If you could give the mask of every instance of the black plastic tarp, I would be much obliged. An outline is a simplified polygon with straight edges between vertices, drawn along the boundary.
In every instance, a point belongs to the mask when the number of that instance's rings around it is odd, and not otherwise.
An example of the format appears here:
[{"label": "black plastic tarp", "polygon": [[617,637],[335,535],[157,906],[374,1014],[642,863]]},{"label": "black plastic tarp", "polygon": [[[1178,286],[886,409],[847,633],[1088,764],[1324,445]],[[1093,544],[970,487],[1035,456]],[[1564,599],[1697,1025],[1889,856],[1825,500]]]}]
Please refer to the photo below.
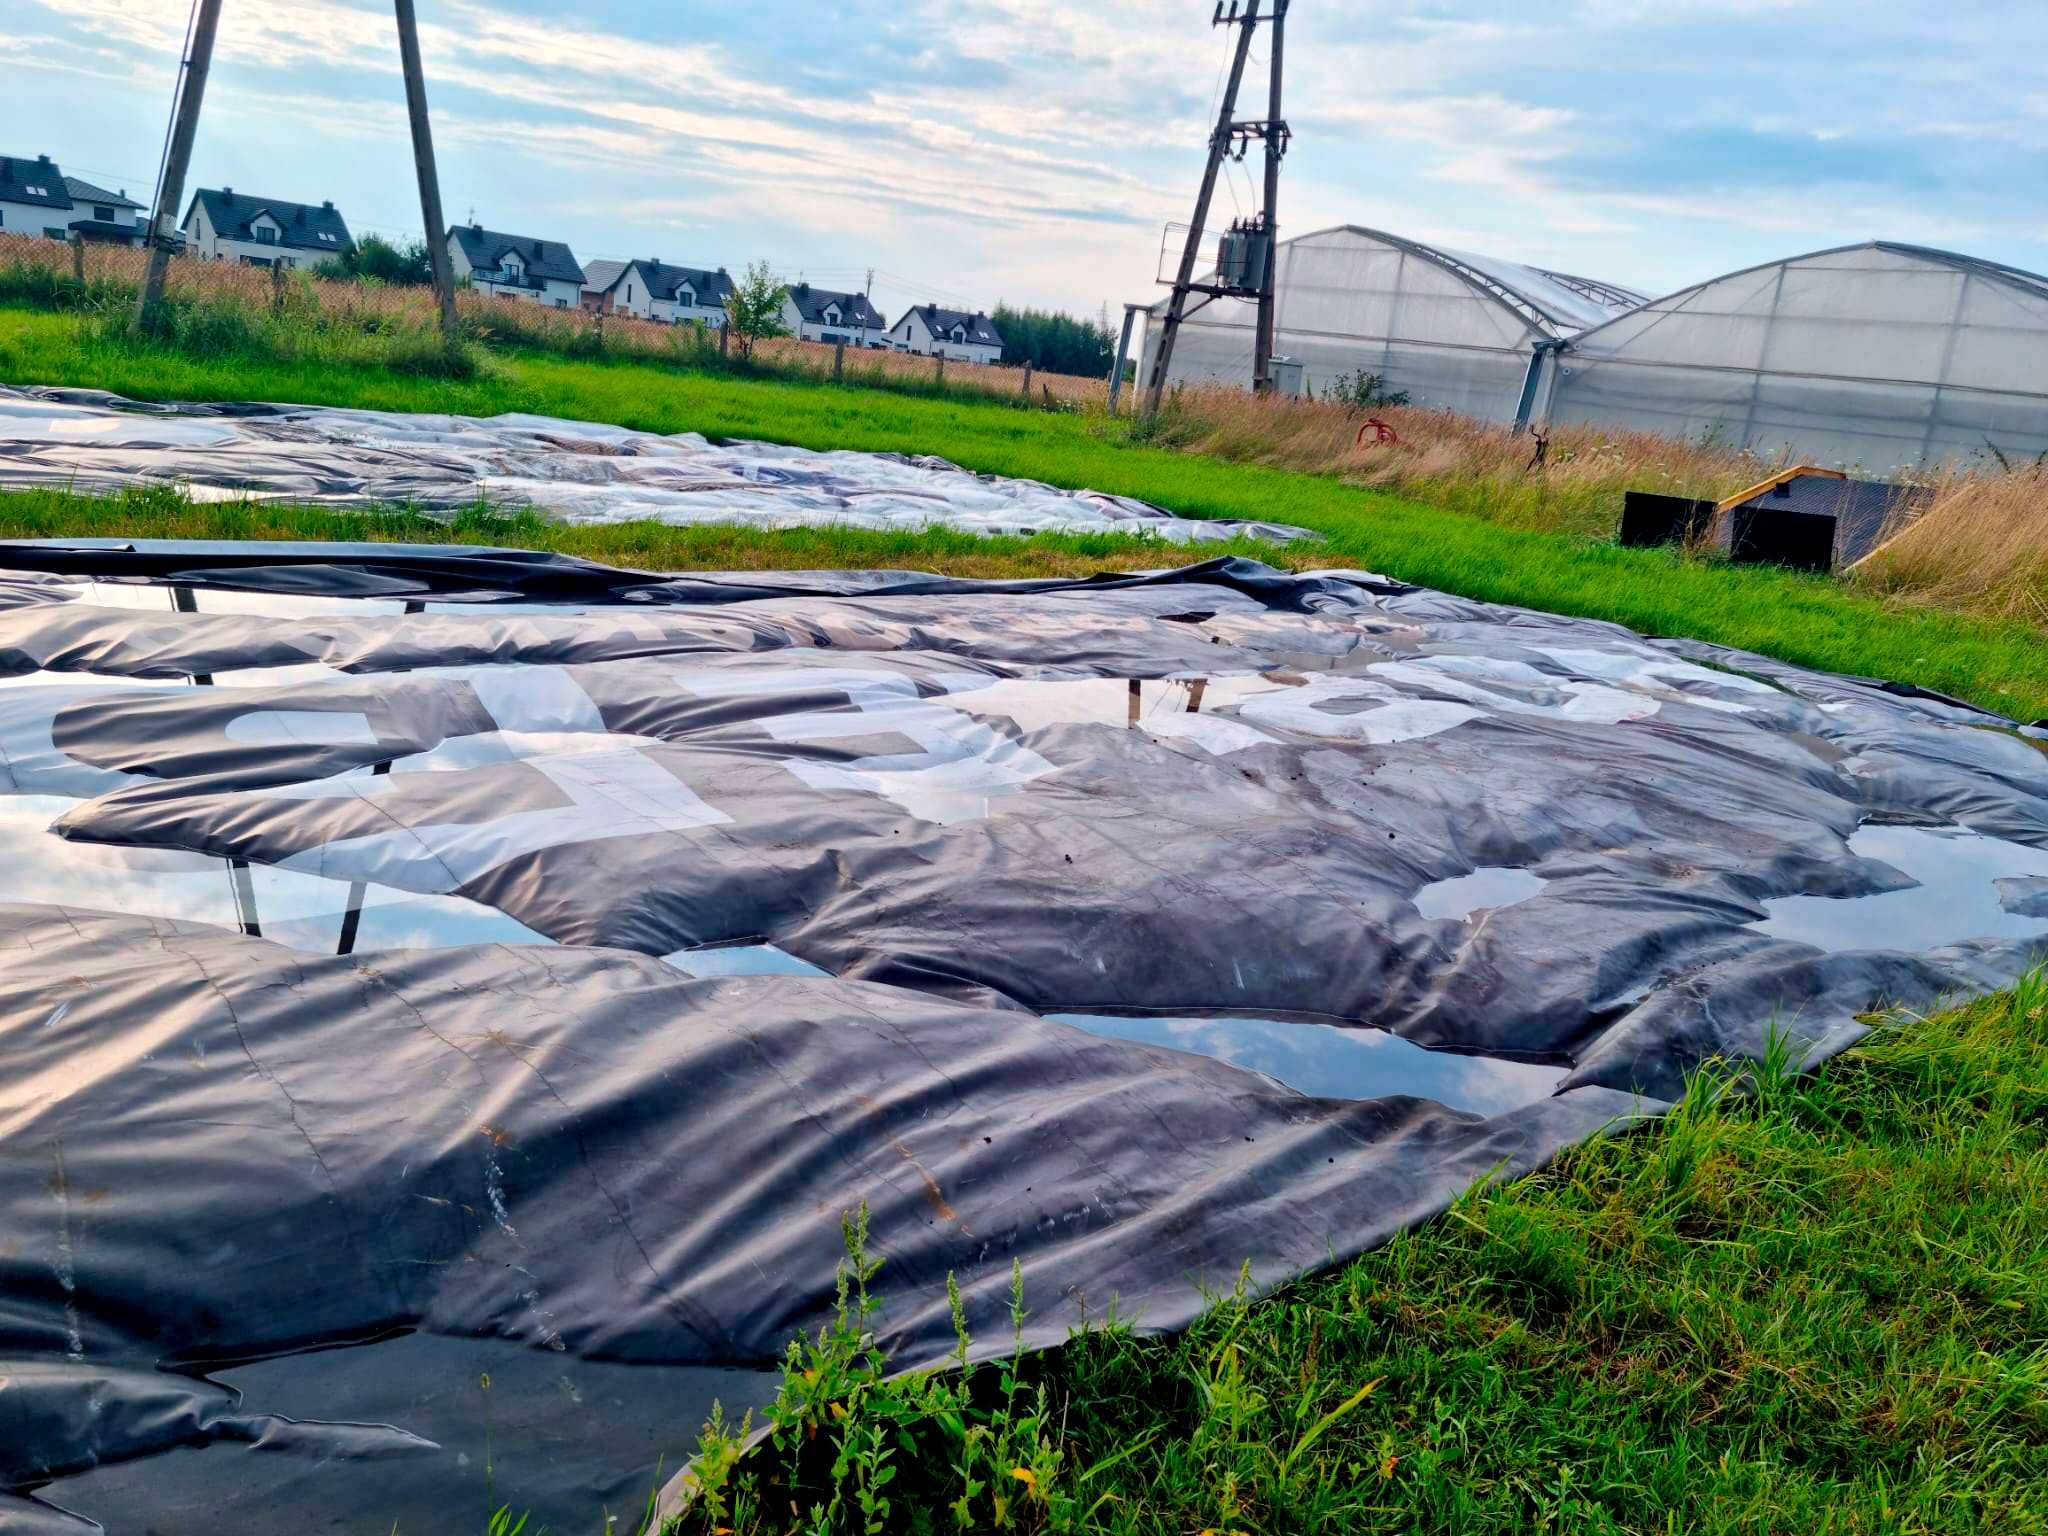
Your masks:
[{"label": "black plastic tarp", "polygon": [[138,550],[73,557],[44,545],[0,585],[0,1521],[178,1531],[317,1521],[436,1529],[493,1498],[568,1527],[631,1504],[686,1455],[708,1401],[761,1402],[783,1342],[829,1307],[842,1210],[871,1207],[889,1344],[907,1365],[951,1346],[943,1279],[958,1274],[978,1336],[1001,1347],[1011,1261],[1023,1265],[1035,1346],[1108,1311],[1170,1329],[1247,1264],[1261,1287],[1371,1247],[1481,1179],[1661,1108],[1709,1055],[1754,1056],[1780,1028],[1815,1062],[1859,1037],[1863,1012],[1995,989],[2048,956],[2048,753],[2008,722],[1951,700],[1340,572],[1298,577],[1230,561],[1107,581],[979,584],[887,572],[714,579],[577,571],[574,606],[549,606],[560,562],[374,547],[381,596],[365,596],[366,551]]}]

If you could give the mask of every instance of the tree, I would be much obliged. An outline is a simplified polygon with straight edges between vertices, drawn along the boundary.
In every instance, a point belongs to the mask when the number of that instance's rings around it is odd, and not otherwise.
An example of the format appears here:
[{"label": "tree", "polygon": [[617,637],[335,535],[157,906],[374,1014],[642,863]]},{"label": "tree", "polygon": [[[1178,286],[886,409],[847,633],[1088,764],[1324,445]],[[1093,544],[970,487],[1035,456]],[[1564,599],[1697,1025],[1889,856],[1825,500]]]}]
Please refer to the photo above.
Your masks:
[{"label": "tree", "polygon": [[338,279],[363,279],[404,286],[424,286],[432,283],[431,252],[423,241],[415,240],[399,245],[373,234],[365,237],[338,256],[325,259],[314,269],[319,276]]},{"label": "tree", "polygon": [[1003,363],[1014,365],[1028,363],[1038,370],[1087,377],[1107,377],[1113,365],[1116,339],[1108,324],[1106,309],[1100,319],[1092,322],[1062,313],[1014,308],[999,303],[991,317],[1004,340]]},{"label": "tree", "polygon": [[726,305],[727,326],[739,342],[741,358],[750,359],[758,341],[788,334],[782,318],[788,291],[786,283],[776,277],[766,262],[758,261],[750,264],[735,285]]}]

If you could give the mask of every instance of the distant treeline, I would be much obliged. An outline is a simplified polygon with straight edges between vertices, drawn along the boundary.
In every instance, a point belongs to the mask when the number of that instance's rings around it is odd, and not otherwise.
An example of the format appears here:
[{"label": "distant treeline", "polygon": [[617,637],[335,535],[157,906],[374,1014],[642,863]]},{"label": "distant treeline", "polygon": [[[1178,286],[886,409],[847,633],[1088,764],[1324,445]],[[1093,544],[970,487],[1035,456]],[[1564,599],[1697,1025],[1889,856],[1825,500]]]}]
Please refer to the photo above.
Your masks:
[{"label": "distant treeline", "polygon": [[1039,370],[1091,378],[1107,378],[1113,365],[1117,337],[1110,328],[1106,310],[1095,320],[1085,320],[1063,313],[1013,308],[999,303],[991,316],[1005,343],[1001,362],[1012,365],[1028,364]]}]

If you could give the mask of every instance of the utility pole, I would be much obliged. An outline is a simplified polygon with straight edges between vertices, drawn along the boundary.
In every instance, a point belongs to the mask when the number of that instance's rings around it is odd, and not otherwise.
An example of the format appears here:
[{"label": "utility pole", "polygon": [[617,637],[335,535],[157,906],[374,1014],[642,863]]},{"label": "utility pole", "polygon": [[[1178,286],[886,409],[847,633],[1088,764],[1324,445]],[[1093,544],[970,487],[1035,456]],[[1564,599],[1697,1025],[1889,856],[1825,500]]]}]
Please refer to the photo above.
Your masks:
[{"label": "utility pole", "polygon": [[1281,162],[1286,150],[1286,125],[1282,116],[1282,78],[1285,23],[1289,0],[1271,0],[1273,11],[1271,27],[1269,96],[1266,124],[1263,208],[1266,257],[1260,281],[1254,356],[1254,393],[1272,393],[1271,360],[1274,352],[1279,246],[1277,203]]},{"label": "utility pole", "polygon": [[860,336],[861,349],[865,350],[868,342],[867,312],[871,305],[871,295],[875,274],[875,270],[871,267],[866,270],[866,282],[863,296],[870,302],[863,310],[861,317]]},{"label": "utility pole", "polygon": [[178,80],[174,85],[173,126],[146,241],[149,257],[136,313],[139,326],[161,300],[170,250],[167,233],[174,227],[182,197],[217,29],[221,0],[199,0],[187,56],[182,61]]},{"label": "utility pole", "polygon": [[[1276,265],[1270,230],[1271,205],[1277,190],[1278,162],[1292,136],[1278,112],[1281,63],[1280,31],[1290,0],[1217,0],[1211,26],[1235,26],[1240,28],[1207,160],[1158,344],[1151,354],[1142,402],[1142,414],[1155,414],[1159,408],[1180,324],[1190,315],[1218,297],[1253,297],[1268,292]],[[1265,237],[1265,253],[1256,271],[1233,283],[1220,261],[1216,283],[1196,283],[1194,274],[1201,241],[1223,160],[1235,148],[1239,159],[1252,139],[1265,140],[1268,153],[1265,209],[1253,224],[1234,226],[1230,236]],[[1272,21],[1275,31],[1268,116],[1261,120],[1239,120],[1235,112],[1255,28],[1261,20]],[[1270,347],[1254,364],[1259,379],[1269,372]],[[1189,306],[1189,295],[1203,294],[1202,302]]]},{"label": "utility pole", "polygon": [[413,0],[394,0],[403,74],[422,211],[445,344],[452,350],[458,341],[458,319],[455,304],[451,263],[447,247],[447,229],[443,219]]}]

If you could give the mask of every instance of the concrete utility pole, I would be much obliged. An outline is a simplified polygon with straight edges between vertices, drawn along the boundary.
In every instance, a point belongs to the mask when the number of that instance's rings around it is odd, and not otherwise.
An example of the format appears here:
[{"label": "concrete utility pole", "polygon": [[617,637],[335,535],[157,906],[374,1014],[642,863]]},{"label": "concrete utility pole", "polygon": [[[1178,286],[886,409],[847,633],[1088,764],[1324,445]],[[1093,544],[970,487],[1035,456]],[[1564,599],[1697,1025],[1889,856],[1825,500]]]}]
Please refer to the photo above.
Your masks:
[{"label": "concrete utility pole", "polygon": [[413,0],[394,0],[403,74],[422,211],[445,344],[452,349],[458,341],[458,318],[455,304],[451,261],[447,247],[447,228],[443,219]]},{"label": "concrete utility pole", "polygon": [[1264,216],[1266,259],[1260,279],[1254,358],[1254,392],[1262,394],[1272,392],[1271,361],[1274,349],[1279,239],[1277,203],[1281,162],[1286,150],[1286,125],[1282,116],[1282,77],[1285,21],[1290,0],[1272,0],[1273,9],[1270,54],[1269,104],[1265,123]]},{"label": "concrete utility pole", "polygon": [[199,0],[188,55],[181,61],[180,76],[174,87],[173,127],[147,235],[148,259],[137,310],[139,325],[161,300],[170,251],[169,234],[175,228],[202,103],[222,0]]},{"label": "concrete utility pole", "polygon": [[[1271,230],[1271,204],[1277,193],[1278,164],[1291,138],[1287,124],[1280,119],[1281,29],[1290,0],[1217,0],[1211,25],[1240,28],[1195,207],[1157,347],[1150,357],[1141,406],[1143,415],[1158,412],[1178,331],[1184,319],[1218,297],[1261,297],[1262,322],[1276,267]],[[1267,144],[1266,206],[1249,231],[1264,234],[1268,250],[1254,285],[1232,281],[1220,270],[1215,283],[1198,283],[1193,279],[1196,262],[1221,165],[1234,146],[1244,146],[1258,138]],[[1236,107],[1254,32],[1261,19],[1274,24],[1269,110],[1266,119],[1243,121],[1236,118]],[[1264,352],[1255,352],[1255,388],[1270,370],[1270,342]],[[1203,294],[1200,304],[1188,305],[1192,293]]]}]

